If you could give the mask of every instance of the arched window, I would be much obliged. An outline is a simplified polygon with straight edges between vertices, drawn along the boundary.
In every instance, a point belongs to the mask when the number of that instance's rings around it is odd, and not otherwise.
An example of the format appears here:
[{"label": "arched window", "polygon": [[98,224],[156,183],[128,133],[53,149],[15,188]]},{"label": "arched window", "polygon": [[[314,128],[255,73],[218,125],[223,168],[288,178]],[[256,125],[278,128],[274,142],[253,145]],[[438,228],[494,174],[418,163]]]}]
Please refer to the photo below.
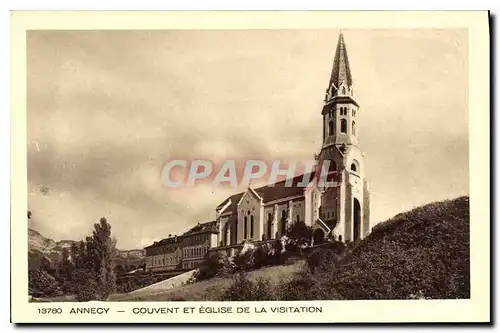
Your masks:
[{"label": "arched window", "polygon": [[296,217],[296,222],[299,223],[300,221],[300,217],[298,214]]},{"label": "arched window", "polygon": [[250,220],[250,238],[253,238],[254,234],[254,217],[255,216],[251,215]]},{"label": "arched window", "polygon": [[354,159],[350,167],[351,171],[358,172],[358,173],[360,172],[359,163],[355,160]]},{"label": "arched window", "polygon": [[224,227],[224,233],[223,238],[224,236],[224,245],[229,245],[229,225],[226,223]]},{"label": "arched window", "polygon": [[347,123],[346,119],[341,119],[341,133],[347,133]]},{"label": "arched window", "polygon": [[352,125],[352,135],[356,135],[356,132],[355,123],[353,120]]},{"label": "arched window", "polygon": [[330,121],[329,124],[329,134],[330,136],[333,135],[334,129],[334,125],[333,121]]},{"label": "arched window", "polygon": [[282,210],[281,225],[281,234],[282,236],[286,234],[286,218],[287,212],[286,210]]},{"label": "arched window", "polygon": [[246,240],[247,236],[247,218],[245,215],[244,220],[244,235],[243,235]]},{"label": "arched window", "polygon": [[342,87],[342,94],[345,95],[346,94],[346,90],[345,87]]},{"label": "arched window", "polygon": [[267,235],[268,239],[271,239],[272,237],[272,214],[270,213],[268,214],[267,231]]}]

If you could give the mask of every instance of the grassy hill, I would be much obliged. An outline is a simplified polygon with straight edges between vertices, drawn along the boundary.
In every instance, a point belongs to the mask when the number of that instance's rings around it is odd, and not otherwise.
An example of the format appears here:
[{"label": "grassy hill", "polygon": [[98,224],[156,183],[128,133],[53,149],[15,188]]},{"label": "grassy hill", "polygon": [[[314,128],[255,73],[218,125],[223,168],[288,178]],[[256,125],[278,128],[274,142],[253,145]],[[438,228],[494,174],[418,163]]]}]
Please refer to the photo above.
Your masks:
[{"label": "grassy hill", "polygon": [[267,267],[247,273],[245,281],[234,277],[216,278],[137,298],[132,298],[125,295],[116,295],[112,300],[162,301],[169,300],[295,300],[320,299],[397,299],[430,298],[437,299],[470,297],[469,272],[469,197],[461,197],[453,200],[432,203],[395,216],[391,219],[374,227],[371,234],[346,252],[340,259],[337,257],[329,262],[326,269],[316,270],[313,275],[302,262],[286,266]]},{"label": "grassy hill", "polygon": [[452,298],[470,298],[469,217],[469,197],[461,197],[456,199],[429,204],[398,215],[391,219],[374,227],[371,234],[353,248],[351,252],[327,271],[308,277],[313,286],[302,291],[310,299],[328,298],[333,299],[396,299],[419,298],[447,299]]}]

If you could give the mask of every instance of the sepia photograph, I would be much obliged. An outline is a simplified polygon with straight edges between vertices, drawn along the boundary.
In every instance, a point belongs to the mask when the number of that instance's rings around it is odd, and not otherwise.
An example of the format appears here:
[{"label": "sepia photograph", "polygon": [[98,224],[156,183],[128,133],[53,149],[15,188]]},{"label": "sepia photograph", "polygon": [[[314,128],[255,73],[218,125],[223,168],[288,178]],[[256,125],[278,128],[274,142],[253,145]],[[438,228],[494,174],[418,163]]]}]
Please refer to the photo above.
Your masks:
[{"label": "sepia photograph", "polygon": [[[468,27],[354,27],[348,24],[329,27],[280,28],[104,29],[32,29],[25,31],[26,101],[25,120],[27,249],[25,298],[40,314],[107,315],[113,303],[142,305],[116,311],[137,315],[180,314],[183,304],[198,304],[197,314],[250,313],[320,315],[327,310],[313,301],[392,301],[471,300],[471,242],[471,186],[470,117],[488,117],[488,110],[471,110],[471,36]],[[232,302],[254,302],[251,310],[233,307]],[[489,223],[483,237],[489,239]]]}]

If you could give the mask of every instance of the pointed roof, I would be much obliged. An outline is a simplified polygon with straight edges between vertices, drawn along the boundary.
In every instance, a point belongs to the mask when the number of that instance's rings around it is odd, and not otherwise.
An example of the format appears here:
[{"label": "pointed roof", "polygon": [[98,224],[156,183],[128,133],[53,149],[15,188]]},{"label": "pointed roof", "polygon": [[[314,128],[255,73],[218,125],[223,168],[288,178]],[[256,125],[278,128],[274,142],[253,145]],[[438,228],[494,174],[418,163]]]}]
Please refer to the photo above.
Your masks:
[{"label": "pointed roof", "polygon": [[[299,185],[305,176],[303,174],[297,176],[292,179],[292,184],[290,187],[286,186],[286,180],[283,180],[274,184],[274,186],[267,185],[255,189],[251,188],[263,201],[264,205],[272,201],[289,197],[303,195],[305,187]],[[222,207],[229,203],[228,207],[223,213],[229,212],[236,213],[238,205],[246,191],[231,196],[222,202],[218,207]],[[314,177],[314,172],[306,175],[306,180],[308,177],[311,181]]]},{"label": "pointed roof", "polygon": [[329,84],[328,89],[333,85],[336,91],[343,81],[348,87],[352,86],[352,77],[347,54],[347,51],[342,32],[340,32],[337,44],[333,65]]}]

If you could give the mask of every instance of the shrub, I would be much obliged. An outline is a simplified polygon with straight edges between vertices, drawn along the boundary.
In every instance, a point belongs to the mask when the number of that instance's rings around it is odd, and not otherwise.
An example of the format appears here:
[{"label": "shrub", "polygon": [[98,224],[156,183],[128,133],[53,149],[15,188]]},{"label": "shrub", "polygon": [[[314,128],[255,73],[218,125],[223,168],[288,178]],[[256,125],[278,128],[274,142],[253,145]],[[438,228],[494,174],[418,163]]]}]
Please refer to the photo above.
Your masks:
[{"label": "shrub", "polygon": [[228,274],[232,272],[232,266],[229,259],[225,253],[217,252],[211,252],[206,256],[200,265],[198,270],[193,277],[198,281],[209,279],[216,276],[223,276]]},{"label": "shrub", "polygon": [[303,247],[310,245],[311,240],[313,232],[311,227],[306,225],[304,221],[295,221],[288,227],[286,231],[286,235],[289,239],[287,246],[288,251],[296,252],[300,252]]},{"label": "shrub", "polygon": [[264,266],[278,265],[284,263],[284,259],[281,242],[265,242],[260,244],[250,243],[246,243],[240,252],[233,258],[234,264],[234,271],[248,271],[260,268]]},{"label": "shrub", "polygon": [[289,281],[280,283],[280,290],[281,300],[307,300],[306,296],[310,291],[314,284],[313,276],[309,272],[303,271],[298,273]]},{"label": "shrub", "polygon": [[59,295],[61,292],[58,284],[55,278],[50,274],[43,269],[35,269],[29,270],[28,276],[29,286],[29,294],[35,297],[46,297]]},{"label": "shrub", "polygon": [[73,272],[74,292],[75,292],[77,301],[83,302],[81,301],[101,300],[100,289],[99,291],[97,280],[97,276],[84,269],[78,269]]},{"label": "shrub", "polygon": [[328,247],[322,247],[316,249],[312,252],[311,252],[307,258],[307,263],[309,270],[313,273],[320,271],[324,271],[333,269],[337,263],[340,258],[340,254],[332,248]]},{"label": "shrub", "polygon": [[265,250],[263,246],[257,245],[253,250],[251,255],[252,257],[252,261],[253,265],[252,269],[256,269],[260,268],[269,264],[269,255]]},{"label": "shrub", "polygon": [[243,271],[252,270],[254,266],[254,258],[253,253],[255,249],[255,245],[251,243],[245,243],[242,249],[239,253],[234,256],[233,260],[235,267],[235,271]]},{"label": "shrub", "polygon": [[244,272],[240,272],[234,276],[230,286],[221,294],[220,299],[222,301],[257,301],[274,300],[276,297],[274,293],[272,285],[269,279],[264,278],[260,278],[255,282],[247,278]]},{"label": "shrub", "polygon": [[291,300],[323,300],[344,299],[336,290],[331,288],[327,283],[324,283],[324,277],[320,275],[312,273],[306,270],[304,270],[297,273],[290,281],[280,284],[280,300],[290,301]]},{"label": "shrub", "polygon": [[269,241],[260,245],[265,255],[265,265],[273,266],[274,265],[279,265],[283,263],[284,262],[283,257],[283,249],[282,245],[280,241]]}]

